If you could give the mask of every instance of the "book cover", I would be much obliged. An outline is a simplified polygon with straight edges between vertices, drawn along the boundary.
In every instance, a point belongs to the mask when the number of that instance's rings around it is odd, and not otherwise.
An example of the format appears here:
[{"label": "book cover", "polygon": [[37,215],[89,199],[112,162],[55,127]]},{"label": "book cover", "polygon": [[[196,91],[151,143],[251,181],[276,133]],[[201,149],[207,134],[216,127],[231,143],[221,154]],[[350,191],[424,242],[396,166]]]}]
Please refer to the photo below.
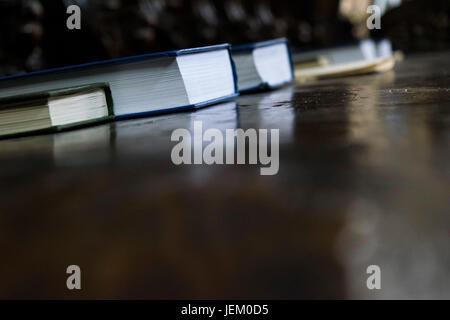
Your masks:
[{"label": "book cover", "polygon": [[[125,118],[142,116],[203,107],[233,98],[238,95],[237,78],[235,67],[231,55],[231,46],[226,44],[212,46],[155,53],[95,62],[16,75],[8,76],[0,78],[0,97],[31,93],[37,91],[48,91],[66,87],[85,85],[95,82],[101,82],[109,85],[114,103],[114,114],[116,118]],[[202,80],[205,85],[216,81],[216,96],[208,86],[202,87]],[[211,56],[208,69],[206,63],[209,59],[204,59],[206,52]],[[198,61],[192,62],[190,58],[198,56]],[[213,55],[220,56],[215,61]],[[225,89],[221,90],[221,84]],[[181,65],[185,66],[182,71]],[[190,80],[189,84],[186,79]]]}]

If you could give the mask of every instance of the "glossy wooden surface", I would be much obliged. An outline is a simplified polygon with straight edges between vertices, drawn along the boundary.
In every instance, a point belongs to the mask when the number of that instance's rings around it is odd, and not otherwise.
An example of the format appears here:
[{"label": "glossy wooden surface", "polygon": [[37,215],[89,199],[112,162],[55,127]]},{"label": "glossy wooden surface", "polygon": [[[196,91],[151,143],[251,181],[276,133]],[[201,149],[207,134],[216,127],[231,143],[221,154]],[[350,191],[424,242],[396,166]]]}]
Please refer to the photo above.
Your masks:
[{"label": "glossy wooden surface", "polygon": [[[450,298],[450,126],[450,69],[449,52],[408,57],[390,73],[299,84],[268,93],[240,97],[235,102],[191,112],[117,122],[70,132],[0,141],[0,298]],[[259,166],[174,166],[170,159],[172,131],[177,128],[190,128],[197,119],[209,128],[280,128],[280,170],[277,176],[259,176]],[[82,268],[82,290],[77,292],[66,290],[66,266],[77,264]],[[366,267],[373,264],[382,267],[382,291],[369,291],[366,286]]]}]

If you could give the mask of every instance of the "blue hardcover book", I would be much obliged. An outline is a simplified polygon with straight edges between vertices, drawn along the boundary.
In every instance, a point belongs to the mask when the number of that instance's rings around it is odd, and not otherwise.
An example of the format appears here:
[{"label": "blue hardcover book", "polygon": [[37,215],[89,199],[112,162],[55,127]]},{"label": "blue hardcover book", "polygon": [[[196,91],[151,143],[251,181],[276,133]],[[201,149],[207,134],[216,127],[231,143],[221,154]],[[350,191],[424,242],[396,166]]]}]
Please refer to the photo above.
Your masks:
[{"label": "blue hardcover book", "polygon": [[[19,95],[24,96],[38,92],[57,90],[61,88],[79,87],[99,83],[104,83],[109,86],[113,103],[113,113],[116,118],[136,116],[185,109],[202,107],[232,98],[238,94],[236,73],[232,59],[229,43],[221,45],[150,54],[110,60],[48,70],[0,78],[0,98],[8,98]],[[84,121],[87,119],[74,119],[74,121]]]},{"label": "blue hardcover book", "polygon": [[252,91],[256,91],[276,88],[291,82],[294,80],[294,71],[290,48],[288,40],[283,38],[268,41],[232,47],[232,54],[238,77],[238,88],[241,93]]}]

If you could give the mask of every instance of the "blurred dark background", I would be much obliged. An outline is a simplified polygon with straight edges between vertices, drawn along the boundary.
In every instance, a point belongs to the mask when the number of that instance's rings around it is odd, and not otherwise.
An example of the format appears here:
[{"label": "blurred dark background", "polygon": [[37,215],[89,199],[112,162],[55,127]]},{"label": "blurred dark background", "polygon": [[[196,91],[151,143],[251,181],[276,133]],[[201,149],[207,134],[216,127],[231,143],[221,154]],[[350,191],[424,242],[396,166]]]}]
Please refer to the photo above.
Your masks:
[{"label": "blurred dark background", "polygon": [[[369,37],[390,37],[393,41],[395,48],[408,52],[443,50],[449,48],[449,22],[450,0],[326,0],[304,1],[280,0],[229,0],[225,1],[211,0],[77,0],[0,0],[0,75],[11,74],[92,61],[159,51],[229,42],[235,44],[259,41],[284,36],[288,37],[295,49],[303,49],[320,46],[329,46]],[[366,26],[366,7],[375,2],[383,7],[382,29],[370,34]],[[72,4],[80,5],[82,12],[82,30],[67,30],[66,25],[67,15],[66,8]]]}]

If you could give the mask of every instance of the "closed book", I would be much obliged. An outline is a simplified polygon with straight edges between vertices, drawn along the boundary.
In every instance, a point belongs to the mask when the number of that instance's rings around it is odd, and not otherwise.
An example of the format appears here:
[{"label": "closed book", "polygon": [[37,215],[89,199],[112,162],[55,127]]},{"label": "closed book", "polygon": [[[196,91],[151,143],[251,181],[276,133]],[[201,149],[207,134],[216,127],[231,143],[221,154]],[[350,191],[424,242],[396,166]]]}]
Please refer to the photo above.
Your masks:
[{"label": "closed book", "polygon": [[108,85],[104,83],[94,84],[50,90],[5,97],[0,98],[0,138],[33,133],[52,132],[79,126],[85,126],[91,124],[108,120],[113,117],[113,102],[110,89]]},{"label": "closed book", "polygon": [[287,39],[282,38],[278,39],[232,47],[233,60],[234,60],[238,77],[238,88],[241,93],[277,88],[293,81],[294,77],[293,66],[290,49]]},{"label": "closed book", "polygon": [[100,82],[109,84],[114,107],[114,115],[118,118],[144,115],[191,108],[201,107],[232,98],[238,95],[235,69],[231,58],[230,45],[225,44],[214,46],[157,53],[116,59],[11,76],[0,78],[0,98],[4,97],[62,88],[87,85]]},{"label": "closed book", "polygon": [[365,61],[376,59],[377,55],[377,45],[375,41],[371,39],[363,40],[356,43],[332,47],[313,50],[305,50],[293,53],[293,59],[296,67],[303,64],[308,66],[314,63],[317,65],[334,65],[366,60]]},{"label": "closed book", "polygon": [[294,53],[293,58],[295,65],[295,73],[297,80],[309,80],[307,79],[347,76],[357,75],[378,72],[385,72],[393,69],[395,65],[395,58],[393,54],[391,42],[387,39],[377,40],[368,39],[355,44],[317,50],[310,50]]}]

